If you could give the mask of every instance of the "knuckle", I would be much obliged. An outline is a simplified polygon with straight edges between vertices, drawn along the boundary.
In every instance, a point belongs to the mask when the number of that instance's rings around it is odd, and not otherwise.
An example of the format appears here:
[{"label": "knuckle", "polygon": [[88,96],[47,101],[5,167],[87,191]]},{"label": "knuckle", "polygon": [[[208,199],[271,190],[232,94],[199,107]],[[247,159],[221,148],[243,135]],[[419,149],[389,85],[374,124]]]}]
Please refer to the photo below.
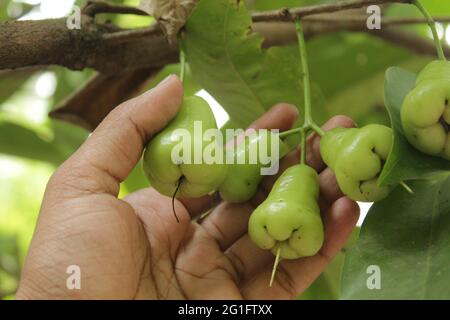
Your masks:
[{"label": "knuckle", "polygon": [[354,121],[349,117],[344,115],[338,115],[334,117],[331,120],[335,126],[339,126],[349,128],[356,127],[356,125]]}]

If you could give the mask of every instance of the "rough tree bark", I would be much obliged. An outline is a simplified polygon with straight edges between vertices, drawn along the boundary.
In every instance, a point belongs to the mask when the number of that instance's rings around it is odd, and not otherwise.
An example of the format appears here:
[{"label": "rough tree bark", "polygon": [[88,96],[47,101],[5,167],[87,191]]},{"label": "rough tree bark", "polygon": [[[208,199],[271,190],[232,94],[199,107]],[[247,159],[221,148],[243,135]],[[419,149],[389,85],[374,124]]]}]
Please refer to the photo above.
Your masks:
[{"label": "rough tree bark", "polygon": [[114,44],[104,42],[101,36],[120,30],[115,26],[95,23],[93,18],[86,16],[82,16],[81,30],[69,30],[66,25],[66,19],[31,21],[14,21],[0,24],[0,69],[12,69],[38,65],[59,65],[75,70],[81,70],[85,68],[91,68],[106,74],[113,74],[133,69],[158,67],[176,61],[178,57],[176,47],[169,45],[162,35],[150,38],[145,38],[130,42]]}]

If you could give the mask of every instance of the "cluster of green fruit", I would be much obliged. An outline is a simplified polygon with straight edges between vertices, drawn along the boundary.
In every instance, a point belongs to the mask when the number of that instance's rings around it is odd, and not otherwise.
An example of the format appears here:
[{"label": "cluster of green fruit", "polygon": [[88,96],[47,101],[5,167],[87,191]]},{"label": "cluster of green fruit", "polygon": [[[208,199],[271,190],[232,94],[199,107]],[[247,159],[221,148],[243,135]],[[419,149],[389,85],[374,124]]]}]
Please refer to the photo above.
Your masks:
[{"label": "cluster of green fruit", "polygon": [[[310,82],[303,30],[299,20],[295,21],[303,70],[305,106],[304,126],[290,131],[302,133],[301,163],[290,167],[278,178],[266,200],[259,205],[252,214],[249,221],[248,232],[255,244],[264,249],[271,250],[278,258],[291,259],[315,255],[323,245],[324,231],[318,201],[320,191],[317,171],[305,164],[306,134],[312,130],[321,135],[320,152],[325,164],[334,171],[338,185],[344,194],[355,201],[376,202],[388,196],[394,185],[380,186],[377,181],[393,145],[393,133],[390,127],[374,124],[359,128],[336,128],[324,133],[315,123],[311,116]],[[250,152],[255,144],[278,141],[280,159],[288,153],[289,149],[280,135],[272,133],[268,139],[259,134],[247,139],[231,152],[226,152],[225,146],[218,146],[218,152],[225,152],[227,160],[222,164],[205,162],[173,163],[172,151],[179,139],[176,129],[183,128],[190,132],[194,132],[194,121],[201,121],[204,129],[218,130],[213,114],[208,104],[199,97],[186,97],[178,115],[167,127],[149,142],[144,155],[144,168],[151,185],[164,195],[175,197],[198,197],[218,192],[224,201],[239,203],[248,201],[254,196],[263,177],[261,173],[262,164],[259,158],[254,165],[241,160],[250,158]],[[450,63],[446,61],[432,19],[418,0],[413,3],[423,12],[431,27],[441,61],[433,61],[418,75],[416,87],[405,98],[401,112],[401,119],[405,136],[413,146],[424,153],[450,160]],[[208,145],[204,137],[194,137],[190,145],[191,152]],[[184,72],[184,54],[181,49],[182,76]]]},{"label": "cluster of green fruit", "polygon": [[[256,135],[246,136],[244,140],[229,151],[225,152],[225,146],[217,146],[216,150],[222,150],[226,155],[223,163],[208,163],[202,159],[196,164],[193,158],[195,146],[202,146],[203,150],[216,141],[207,141],[204,135],[193,135],[195,121],[201,121],[203,130],[214,129],[218,130],[213,113],[206,101],[198,96],[185,98],[178,114],[165,129],[155,136],[149,143],[144,154],[144,170],[148,179],[153,187],[166,196],[189,197],[200,197],[218,191],[224,201],[239,203],[250,200],[256,192],[259,184],[263,177],[260,173],[262,165],[258,155],[255,163],[249,163],[251,150],[257,150],[254,146],[263,143],[271,145],[273,139],[279,139],[279,157],[284,157],[289,151],[288,147],[275,133],[261,134],[256,131]],[[172,151],[181,139],[176,132],[180,127],[192,133],[190,160],[186,163],[175,163],[172,159]]]},{"label": "cluster of green fruit", "polygon": [[[195,121],[201,121],[204,129],[217,129],[214,116],[208,104],[200,97],[187,97],[184,101],[179,113],[166,128],[154,137],[149,143],[144,154],[144,169],[152,186],[162,194],[173,197],[199,197],[219,191],[223,200],[236,203],[246,202],[254,196],[263,177],[260,172],[262,165],[259,159],[253,165],[239,159],[249,159],[253,144],[258,144],[265,135],[257,134],[237,145],[227,156],[233,158],[230,164],[187,163],[172,163],[172,150],[178,142],[177,129],[183,128],[192,132]],[[300,257],[314,255],[322,246],[324,234],[318,203],[319,191],[318,175],[315,170],[304,164],[299,164],[288,169],[278,178],[266,200],[254,211],[249,222],[249,235],[259,247],[275,251],[280,250],[280,257],[286,259],[295,259]],[[351,129],[337,128],[325,133],[321,141],[321,153],[324,161],[335,171],[340,188],[348,197],[359,201],[377,201],[385,197],[392,187],[378,187],[376,181],[392,145],[392,129],[379,125],[370,125],[360,129]],[[283,157],[290,151],[287,145],[276,133],[271,133],[264,143],[270,144],[272,139],[279,139],[279,158]],[[206,146],[206,141],[191,140],[192,151],[196,145]]]}]

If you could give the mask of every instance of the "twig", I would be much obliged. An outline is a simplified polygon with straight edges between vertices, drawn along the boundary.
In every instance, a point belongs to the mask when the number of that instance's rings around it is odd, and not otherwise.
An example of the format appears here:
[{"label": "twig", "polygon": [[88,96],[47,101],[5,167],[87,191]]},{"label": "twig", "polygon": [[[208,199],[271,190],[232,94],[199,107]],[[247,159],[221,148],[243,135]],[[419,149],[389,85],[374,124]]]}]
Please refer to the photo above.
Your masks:
[{"label": "twig", "polygon": [[390,3],[410,3],[411,0],[347,0],[329,4],[315,5],[298,8],[288,9],[287,8],[278,10],[256,13],[252,14],[252,18],[254,22],[273,21],[289,21],[293,22],[297,19],[307,16],[324,13],[329,13],[333,12],[359,8],[370,5],[378,5]]},{"label": "twig", "polygon": [[[289,9],[284,9],[267,12],[257,12],[252,15],[253,22],[282,21],[294,21],[296,17],[305,17],[304,22],[315,22],[319,23],[332,22],[340,23],[344,21],[351,23],[359,23],[367,21],[367,16],[341,16],[337,17],[320,15],[321,16],[313,16],[319,13],[327,13],[359,7],[372,4],[395,3],[408,3],[413,0],[362,0],[358,1],[347,1],[334,4],[328,4]],[[149,14],[138,8],[131,6],[113,4],[106,1],[89,1],[83,9],[83,14],[93,17],[97,14],[102,13],[134,14],[135,15],[147,16]],[[411,17],[412,18],[383,18],[383,25],[389,25],[420,24],[427,23],[427,19]],[[151,27],[140,30],[142,35],[153,35],[159,32],[154,27]],[[450,22],[450,17],[435,17],[433,21],[440,22]],[[292,18],[286,18],[286,13]],[[122,37],[125,37],[125,30]]]},{"label": "twig", "polygon": [[148,83],[151,82],[161,69],[160,68],[148,69],[144,69],[146,68],[124,72],[118,72],[113,75],[97,74],[90,79],[80,88],[58,104],[56,108],[51,111],[50,116],[53,118],[65,121],[85,128],[90,131],[93,131],[112,109],[128,99],[137,95],[148,87]]},{"label": "twig", "polygon": [[135,7],[123,5],[119,5],[111,3],[104,1],[88,1],[86,5],[82,10],[83,14],[88,16],[93,17],[98,14],[103,13],[131,14],[145,16],[149,14]]},{"label": "twig", "polygon": [[101,40],[107,43],[118,44],[131,41],[142,38],[162,36],[163,34],[162,30],[160,29],[159,25],[154,25],[149,27],[130,30],[119,31],[117,32],[104,34]]},{"label": "twig", "polygon": [[419,0],[414,0],[412,3],[416,6],[423,15],[427,21],[433,36],[433,38],[437,52],[437,54],[440,60],[446,61],[446,58],[444,53],[443,50],[442,44],[440,39],[436,28],[436,24],[433,18]]},{"label": "twig", "polygon": [[[421,37],[409,32],[396,28],[386,28],[382,30],[375,30],[368,32],[371,34],[376,36],[397,46],[405,48],[410,50],[413,52],[420,54],[430,55],[434,56],[436,51],[435,47],[432,41]],[[443,50],[446,55],[450,55],[450,46],[444,46]]]},{"label": "twig", "polygon": [[[319,34],[321,29],[326,32],[327,28],[331,31],[363,29],[367,29],[366,24],[367,20],[367,16],[342,16],[338,17],[326,16],[319,16],[315,17],[311,16],[303,19],[305,26],[307,27],[312,24],[318,25],[317,29]],[[118,44],[149,37],[163,36],[163,32],[157,24],[149,27],[127,30],[104,34],[101,40],[111,44]],[[427,23],[426,19],[422,18],[406,17],[408,18],[382,18],[382,25],[383,27],[400,25],[421,24]],[[450,17],[437,17],[433,19],[437,22],[450,23]]]},{"label": "twig", "polygon": [[[306,17],[302,20],[304,24],[313,23],[323,24],[326,23],[331,23],[353,25],[357,25],[366,24],[367,20],[367,16],[361,16],[357,15],[351,16],[341,16],[335,17],[330,15],[328,16],[321,15],[319,16],[312,16]],[[395,26],[406,25],[423,24],[427,23],[427,20],[423,18],[410,17],[402,18],[395,18],[383,17],[381,21],[383,26]],[[433,17],[434,21],[442,23],[450,23],[450,17],[446,16],[440,17]]]}]

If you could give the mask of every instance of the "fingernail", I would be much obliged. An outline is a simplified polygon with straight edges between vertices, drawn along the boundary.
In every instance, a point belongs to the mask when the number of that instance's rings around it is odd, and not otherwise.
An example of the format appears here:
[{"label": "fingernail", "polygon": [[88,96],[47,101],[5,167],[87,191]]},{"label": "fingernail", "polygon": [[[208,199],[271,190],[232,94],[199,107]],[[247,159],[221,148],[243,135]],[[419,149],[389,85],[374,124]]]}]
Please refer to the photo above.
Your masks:
[{"label": "fingernail", "polygon": [[171,74],[169,75],[156,86],[157,88],[163,86],[169,82],[170,82],[170,81],[175,75],[173,74]]}]

